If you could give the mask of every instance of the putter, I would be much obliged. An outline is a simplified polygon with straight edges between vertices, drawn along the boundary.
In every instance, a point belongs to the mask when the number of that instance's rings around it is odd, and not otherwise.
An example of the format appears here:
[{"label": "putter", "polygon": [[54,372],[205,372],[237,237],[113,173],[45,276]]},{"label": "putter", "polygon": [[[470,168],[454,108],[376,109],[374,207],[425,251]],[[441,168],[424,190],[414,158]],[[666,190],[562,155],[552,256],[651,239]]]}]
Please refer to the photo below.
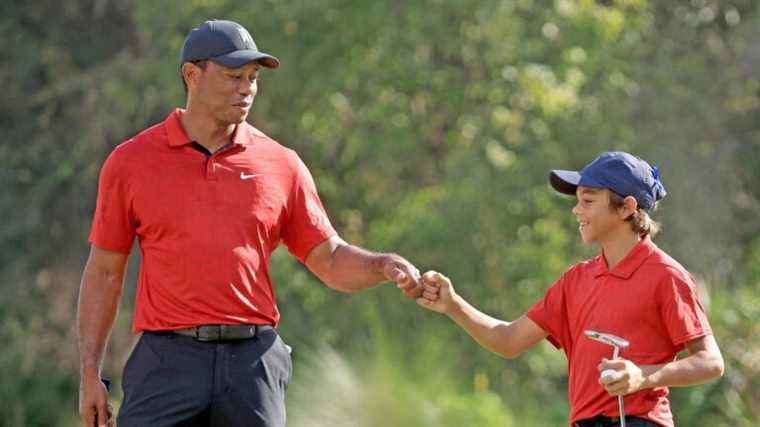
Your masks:
[{"label": "putter", "polygon": [[[621,348],[625,348],[629,346],[629,342],[622,338],[611,334],[598,332],[591,330],[586,330],[585,335],[589,338],[607,345],[613,346],[614,349],[613,354],[613,359],[617,358]],[[625,427],[625,417],[623,396],[621,394],[618,399],[621,427]],[[601,377],[605,377],[613,374],[615,372],[611,370],[606,370],[601,373]]]}]

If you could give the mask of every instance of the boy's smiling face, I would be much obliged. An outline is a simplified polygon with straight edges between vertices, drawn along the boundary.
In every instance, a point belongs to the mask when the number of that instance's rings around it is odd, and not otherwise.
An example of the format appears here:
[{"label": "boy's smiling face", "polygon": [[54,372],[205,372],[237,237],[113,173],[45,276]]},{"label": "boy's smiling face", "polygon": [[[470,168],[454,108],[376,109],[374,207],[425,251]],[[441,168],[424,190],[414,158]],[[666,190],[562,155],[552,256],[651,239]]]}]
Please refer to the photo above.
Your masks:
[{"label": "boy's smiling face", "polygon": [[579,224],[579,230],[583,242],[589,244],[603,241],[606,237],[611,236],[617,232],[622,227],[628,227],[627,223],[621,215],[621,212],[610,207],[610,190],[585,187],[579,186],[576,192],[577,202],[572,211],[578,220]]}]

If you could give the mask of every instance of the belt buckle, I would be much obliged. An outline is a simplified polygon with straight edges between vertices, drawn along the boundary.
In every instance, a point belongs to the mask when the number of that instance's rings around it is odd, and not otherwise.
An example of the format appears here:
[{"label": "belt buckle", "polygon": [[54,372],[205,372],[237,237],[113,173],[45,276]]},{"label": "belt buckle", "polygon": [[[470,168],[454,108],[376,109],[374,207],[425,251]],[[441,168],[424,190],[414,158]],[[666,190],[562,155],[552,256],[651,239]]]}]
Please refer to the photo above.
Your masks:
[{"label": "belt buckle", "polygon": [[220,340],[221,332],[218,326],[216,327],[209,325],[204,325],[196,328],[196,338],[198,341],[205,342],[215,341]]},{"label": "belt buckle", "polygon": [[205,342],[218,341],[235,340],[251,338],[255,338],[258,334],[259,330],[259,325],[249,325],[247,330],[241,328],[242,325],[223,325],[202,325],[195,328],[195,334],[194,338],[198,341]]},{"label": "belt buckle", "polygon": [[215,325],[208,329],[214,332],[210,337],[210,340],[214,341],[218,341],[222,340],[222,338],[223,326],[219,326]]}]

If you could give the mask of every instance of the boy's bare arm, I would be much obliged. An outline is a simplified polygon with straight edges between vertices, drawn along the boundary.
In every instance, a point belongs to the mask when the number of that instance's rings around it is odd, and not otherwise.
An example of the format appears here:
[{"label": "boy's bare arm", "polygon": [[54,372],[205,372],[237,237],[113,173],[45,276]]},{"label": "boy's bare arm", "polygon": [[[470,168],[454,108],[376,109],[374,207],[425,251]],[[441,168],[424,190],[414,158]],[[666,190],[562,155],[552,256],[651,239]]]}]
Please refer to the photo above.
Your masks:
[{"label": "boy's bare arm", "polygon": [[703,383],[723,375],[724,369],[724,362],[716,341],[711,334],[685,343],[689,356],[664,364],[638,366],[626,359],[604,360],[598,366],[599,372],[610,369],[616,371],[614,375],[602,377],[599,381],[611,395],[626,395],[644,389],[659,387],[689,386]]},{"label": "boy's bare arm", "polygon": [[512,322],[497,319],[487,315],[478,310],[462,298],[455,292],[450,280],[438,272],[427,272],[422,276],[425,287],[422,297],[417,300],[418,304],[424,307],[447,315],[483,347],[504,357],[511,358],[518,356],[524,350],[531,347],[548,335],[544,330],[526,316],[522,316],[518,319]]}]

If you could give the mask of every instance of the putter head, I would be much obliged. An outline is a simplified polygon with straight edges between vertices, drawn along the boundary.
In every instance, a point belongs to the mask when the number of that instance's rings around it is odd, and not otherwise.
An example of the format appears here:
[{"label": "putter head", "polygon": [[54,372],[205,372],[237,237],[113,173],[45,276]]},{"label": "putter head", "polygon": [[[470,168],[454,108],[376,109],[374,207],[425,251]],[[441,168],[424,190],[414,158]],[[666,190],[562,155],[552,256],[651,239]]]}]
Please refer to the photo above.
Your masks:
[{"label": "putter head", "polygon": [[611,346],[621,348],[625,348],[629,346],[629,342],[622,338],[611,334],[598,332],[591,330],[586,330],[585,333],[586,336],[591,339]]}]

